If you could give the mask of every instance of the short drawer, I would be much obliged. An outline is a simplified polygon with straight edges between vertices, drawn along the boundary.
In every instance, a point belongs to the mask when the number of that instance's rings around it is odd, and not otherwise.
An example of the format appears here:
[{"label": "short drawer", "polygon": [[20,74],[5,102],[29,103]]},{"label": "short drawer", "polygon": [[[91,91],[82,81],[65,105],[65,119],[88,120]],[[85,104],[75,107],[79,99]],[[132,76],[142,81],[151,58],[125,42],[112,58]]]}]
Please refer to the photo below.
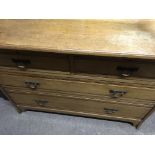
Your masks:
[{"label": "short drawer", "polygon": [[56,70],[68,72],[69,70],[69,60],[67,55],[62,54],[50,53],[52,54],[46,53],[37,52],[23,51],[14,51],[10,52],[5,50],[0,49],[0,66],[13,67],[19,68],[21,70],[25,70],[30,68],[35,69],[55,70]]},{"label": "short drawer", "polygon": [[85,113],[91,115],[95,114],[103,116],[105,115],[121,117],[138,118],[142,118],[152,109],[145,107],[138,107],[134,106],[108,103],[109,102],[102,102],[93,100],[83,99],[77,98],[65,96],[60,95],[62,94],[53,95],[51,94],[50,96],[46,95],[41,95],[15,92],[10,92],[9,94],[12,99],[17,105],[33,107],[45,108],[54,109],[58,111],[61,110],[65,111],[80,112]]},{"label": "short drawer", "polygon": [[121,58],[100,57],[94,56],[75,56],[74,61],[74,71],[78,73],[98,74],[108,75],[112,75],[125,78],[132,77],[155,78],[155,61],[149,60],[144,60]]},{"label": "short drawer", "polygon": [[51,79],[35,77],[25,76],[21,76],[4,74],[2,75],[1,76],[1,81],[2,85],[9,86],[15,86],[23,88],[29,88],[29,90],[31,90],[35,91],[44,89],[49,90],[54,90],[70,92],[85,94],[91,94],[104,96],[117,101],[118,100],[122,98],[140,99],[145,100],[155,101],[155,89],[152,88],[138,87],[129,86],[128,83],[121,85],[116,85],[108,83],[97,83],[89,81],[90,82],[82,82],[82,79],[79,79],[79,82],[76,78],[76,81],[72,80],[55,79]]}]

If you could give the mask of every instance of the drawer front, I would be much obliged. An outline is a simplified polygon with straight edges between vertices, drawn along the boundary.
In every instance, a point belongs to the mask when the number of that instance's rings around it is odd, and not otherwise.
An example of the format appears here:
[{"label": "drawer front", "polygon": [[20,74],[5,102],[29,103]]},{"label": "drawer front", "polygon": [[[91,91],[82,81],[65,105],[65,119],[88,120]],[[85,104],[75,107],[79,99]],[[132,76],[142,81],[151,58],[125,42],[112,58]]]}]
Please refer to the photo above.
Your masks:
[{"label": "drawer front", "polygon": [[155,62],[151,61],[137,60],[133,59],[111,58],[100,57],[90,56],[76,56],[74,59],[74,71],[78,73],[85,73],[96,74],[113,75],[123,77],[125,78],[130,77],[139,77],[154,78],[155,76]]},{"label": "drawer front", "polygon": [[42,54],[38,52],[30,53],[32,52],[21,52],[23,53],[15,52],[1,52],[4,50],[0,50],[1,53],[0,54],[0,66],[12,67],[16,67],[22,70],[26,70],[28,68],[42,69],[46,69],[64,71],[69,71],[69,62],[68,57],[67,55],[59,54],[50,54],[50,57],[48,53]]},{"label": "drawer front", "polygon": [[23,51],[17,52],[19,51],[14,51],[10,52],[5,50],[0,49],[0,66],[15,67],[16,67],[23,70],[27,68],[40,69],[52,70],[69,72],[78,73],[100,74],[107,75],[112,75],[125,78],[130,77],[135,77],[154,78],[155,76],[155,63],[154,61],[129,59],[113,58],[109,58],[92,56],[85,56],[73,55],[50,53]]},{"label": "drawer front", "polygon": [[76,98],[73,97],[61,96],[61,94],[55,96],[51,94],[51,96],[26,94],[11,92],[9,94],[13,100],[15,102],[19,105],[26,106],[38,107],[42,108],[41,107],[52,109],[77,112],[81,112],[90,114],[107,115],[121,117],[138,118],[142,118],[149,112],[150,108],[142,107],[131,106],[114,104],[101,102],[92,100]]},{"label": "drawer front", "polygon": [[[44,89],[51,90],[65,91],[70,92],[90,94],[105,96],[110,99],[114,100],[118,100],[124,98],[138,99],[154,101],[155,99],[155,89],[151,88],[137,87],[128,86],[128,84],[124,85],[103,84],[102,84],[91,82],[87,82],[75,81],[56,79],[50,79],[35,77],[23,76],[9,75],[5,74],[1,75],[1,82],[3,85],[10,86],[17,86],[23,88],[28,88],[31,90],[35,91]],[[81,80],[83,79],[78,79]]]}]

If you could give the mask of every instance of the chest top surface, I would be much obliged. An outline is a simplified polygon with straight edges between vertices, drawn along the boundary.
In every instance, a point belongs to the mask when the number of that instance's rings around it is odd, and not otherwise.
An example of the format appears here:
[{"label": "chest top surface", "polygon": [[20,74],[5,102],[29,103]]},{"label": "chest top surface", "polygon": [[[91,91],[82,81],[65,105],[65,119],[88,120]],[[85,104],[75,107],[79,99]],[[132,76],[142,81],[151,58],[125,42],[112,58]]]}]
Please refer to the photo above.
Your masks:
[{"label": "chest top surface", "polygon": [[53,19],[51,20],[0,20],[0,48],[13,49],[20,49],[37,51],[48,52],[54,52],[74,54],[94,55],[103,56],[126,57],[132,58],[136,58],[155,59],[155,20],[59,20]]}]

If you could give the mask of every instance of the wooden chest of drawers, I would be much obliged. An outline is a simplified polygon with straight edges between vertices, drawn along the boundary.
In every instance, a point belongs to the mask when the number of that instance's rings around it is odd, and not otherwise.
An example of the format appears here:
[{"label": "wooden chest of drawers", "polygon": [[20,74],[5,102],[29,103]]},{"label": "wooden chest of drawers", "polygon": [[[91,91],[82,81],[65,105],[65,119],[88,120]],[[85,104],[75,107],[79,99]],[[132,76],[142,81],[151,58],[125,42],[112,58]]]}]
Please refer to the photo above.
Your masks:
[{"label": "wooden chest of drawers", "polygon": [[12,101],[19,112],[27,110],[32,110],[61,113],[107,119],[128,122],[137,127],[155,110],[155,64],[154,25],[155,21],[137,20],[120,20],[116,21],[108,20],[0,20],[0,81],[1,91]]}]

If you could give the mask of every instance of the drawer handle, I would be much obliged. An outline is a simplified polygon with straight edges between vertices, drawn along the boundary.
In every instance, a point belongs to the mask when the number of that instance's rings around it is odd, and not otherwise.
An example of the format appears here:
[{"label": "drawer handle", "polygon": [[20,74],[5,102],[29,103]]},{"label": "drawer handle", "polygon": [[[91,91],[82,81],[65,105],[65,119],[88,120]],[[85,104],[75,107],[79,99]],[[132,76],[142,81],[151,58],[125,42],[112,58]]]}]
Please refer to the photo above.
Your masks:
[{"label": "drawer handle", "polygon": [[107,114],[111,114],[115,113],[119,111],[118,109],[105,108],[104,109],[105,113]]},{"label": "drawer handle", "polygon": [[131,68],[118,66],[117,68],[117,72],[118,71],[120,76],[123,77],[130,77],[133,73],[138,71],[138,68]]},{"label": "drawer handle", "polygon": [[45,106],[49,103],[48,102],[47,100],[34,100],[35,102],[36,103],[40,106]]},{"label": "drawer handle", "polygon": [[37,89],[40,84],[39,82],[33,81],[25,81],[25,85],[29,88],[33,90]]},{"label": "drawer handle", "polygon": [[19,68],[21,70],[25,70],[29,64],[31,64],[30,60],[18,59],[12,59],[12,61],[16,64],[17,68]]},{"label": "drawer handle", "polygon": [[113,90],[109,90],[110,96],[113,98],[117,98],[121,97],[127,93],[127,91]]}]

